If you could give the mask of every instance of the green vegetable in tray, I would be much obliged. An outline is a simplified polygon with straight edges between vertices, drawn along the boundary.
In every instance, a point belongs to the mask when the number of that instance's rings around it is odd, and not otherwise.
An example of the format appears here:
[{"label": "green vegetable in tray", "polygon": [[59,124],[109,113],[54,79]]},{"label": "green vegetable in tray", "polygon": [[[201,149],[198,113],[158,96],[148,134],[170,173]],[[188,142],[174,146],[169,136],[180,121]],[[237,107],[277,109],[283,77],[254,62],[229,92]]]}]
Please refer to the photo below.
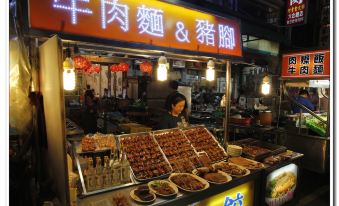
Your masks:
[{"label": "green vegetable in tray", "polygon": [[[313,117],[309,117],[305,119],[306,125],[309,129],[313,131],[322,136],[325,136],[326,134],[326,124],[323,123],[319,120]],[[323,119],[325,120],[328,118],[325,116],[319,116]]]}]

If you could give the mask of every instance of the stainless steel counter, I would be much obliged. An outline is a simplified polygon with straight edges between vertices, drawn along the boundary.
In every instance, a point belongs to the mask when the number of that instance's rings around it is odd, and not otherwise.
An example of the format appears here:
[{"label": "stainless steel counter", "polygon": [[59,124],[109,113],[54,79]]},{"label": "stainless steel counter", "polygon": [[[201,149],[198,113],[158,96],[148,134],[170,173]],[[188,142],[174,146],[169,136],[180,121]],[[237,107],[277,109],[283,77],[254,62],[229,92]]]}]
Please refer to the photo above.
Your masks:
[{"label": "stainless steel counter", "polygon": [[309,170],[320,173],[324,173],[329,171],[329,161],[330,157],[329,153],[330,147],[330,137],[323,137],[310,135],[300,134],[293,132],[287,131],[285,136],[280,138],[279,143],[294,151],[304,154],[304,158],[301,161],[301,166]]}]

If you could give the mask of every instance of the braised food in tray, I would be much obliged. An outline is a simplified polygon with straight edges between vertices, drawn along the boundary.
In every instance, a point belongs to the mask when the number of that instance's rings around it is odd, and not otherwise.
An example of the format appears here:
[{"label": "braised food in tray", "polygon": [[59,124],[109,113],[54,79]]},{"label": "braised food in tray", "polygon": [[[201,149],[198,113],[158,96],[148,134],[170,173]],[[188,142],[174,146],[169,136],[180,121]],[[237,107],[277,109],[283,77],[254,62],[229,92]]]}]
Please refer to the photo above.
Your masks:
[{"label": "braised food in tray", "polygon": [[279,156],[283,158],[290,159],[295,158],[293,157],[297,156],[301,154],[294,152],[290,150],[288,150],[284,152],[279,154]]},{"label": "braised food in tray", "polygon": [[81,152],[89,152],[100,151],[108,149],[111,149],[112,153],[116,150],[116,143],[115,138],[113,134],[106,134],[96,133],[92,135],[87,135],[82,138],[81,141]]},{"label": "braised food in tray", "polygon": [[97,133],[92,136],[92,137],[95,141],[96,145],[97,145],[98,149],[111,149],[113,153],[116,148],[116,143],[115,138],[113,134],[103,134]]},{"label": "braised food in tray", "polygon": [[262,155],[268,154],[272,151],[271,150],[261,147],[253,145],[243,144],[241,145],[243,149],[242,151],[243,153],[244,154],[251,157],[256,157]]},{"label": "braised food in tray", "polygon": [[169,130],[165,132],[154,133],[154,136],[159,145],[166,156],[172,167],[175,172],[191,172],[195,168],[201,166],[197,155],[192,146],[180,130],[174,129],[176,130]]},{"label": "braised food in tray", "polygon": [[288,158],[283,156],[277,155],[273,155],[275,156],[270,156],[264,159],[263,162],[264,163],[270,165],[274,165],[279,163],[288,159]]},{"label": "braised food in tray", "polygon": [[201,191],[208,188],[209,187],[209,183],[201,178],[195,175],[187,173],[172,173],[170,177],[169,176],[169,180],[175,184],[180,188],[185,191],[194,192]]},{"label": "braised food in tray", "polygon": [[226,162],[218,162],[220,163],[215,163],[213,166],[214,169],[223,171],[224,172],[231,175],[231,176],[238,177],[244,176],[251,173],[250,172],[248,169],[247,169],[243,167],[232,163]]},{"label": "braised food in tray", "polygon": [[242,166],[250,170],[256,170],[264,168],[264,164],[261,163],[256,161],[241,157],[232,157],[231,159],[230,157],[228,161],[235,164]]},{"label": "braised food in tray", "polygon": [[178,192],[178,188],[172,183],[168,181],[164,180],[155,180],[150,182],[149,181],[148,185],[151,191],[158,195],[163,196],[172,196],[177,194]]},{"label": "braised food in tray", "polygon": [[86,136],[82,138],[81,141],[81,148],[82,152],[86,152],[95,151],[96,147],[96,144],[94,139],[88,136]]},{"label": "braised food in tray", "polygon": [[148,203],[152,202],[156,199],[155,195],[151,192],[150,191],[147,185],[142,185],[131,191],[130,194],[131,198],[138,202],[144,203]]},{"label": "braised food in tray", "polygon": [[219,171],[215,169],[212,167],[201,167],[203,168],[198,168],[192,171],[192,173],[205,179],[209,182],[212,183],[217,184],[221,184],[226,183],[232,180],[232,178],[227,174],[221,171]]},{"label": "braised food in tray", "polygon": [[172,170],[169,164],[166,160],[159,147],[154,140],[149,134],[143,134],[141,135],[125,136],[121,138],[121,142],[123,151],[127,153],[127,158],[131,166],[133,173],[137,180],[146,180],[151,178],[155,178],[167,174],[169,174]]},{"label": "braised food in tray", "polygon": [[227,155],[223,148],[222,148],[210,133],[205,128],[201,127],[197,127],[185,130],[184,129],[184,133],[196,150],[198,152],[200,152],[205,151],[212,162],[215,162],[223,160],[228,157],[227,156]]}]

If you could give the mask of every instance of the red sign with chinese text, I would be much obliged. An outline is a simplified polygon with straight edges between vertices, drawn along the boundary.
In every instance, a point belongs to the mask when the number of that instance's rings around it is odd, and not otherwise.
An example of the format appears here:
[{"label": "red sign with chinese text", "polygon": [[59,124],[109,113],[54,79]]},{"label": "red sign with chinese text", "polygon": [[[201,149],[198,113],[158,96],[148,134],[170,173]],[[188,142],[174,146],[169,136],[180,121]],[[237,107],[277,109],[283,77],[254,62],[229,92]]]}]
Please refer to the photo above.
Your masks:
[{"label": "red sign with chinese text", "polygon": [[286,25],[294,25],[305,24],[306,22],[306,18],[307,4],[306,0],[287,0],[287,4],[286,21]]},{"label": "red sign with chinese text", "polygon": [[296,53],[284,54],[282,58],[282,72],[281,74],[283,78],[313,78],[311,79],[318,78],[330,78],[330,50],[319,50],[317,51],[304,52]]},{"label": "red sign with chinese text", "polygon": [[242,57],[242,50],[240,34],[240,26],[237,20],[212,15],[156,0],[139,1],[133,0],[33,0],[29,0],[29,19],[31,28],[48,30],[77,35],[137,43],[180,49]]}]

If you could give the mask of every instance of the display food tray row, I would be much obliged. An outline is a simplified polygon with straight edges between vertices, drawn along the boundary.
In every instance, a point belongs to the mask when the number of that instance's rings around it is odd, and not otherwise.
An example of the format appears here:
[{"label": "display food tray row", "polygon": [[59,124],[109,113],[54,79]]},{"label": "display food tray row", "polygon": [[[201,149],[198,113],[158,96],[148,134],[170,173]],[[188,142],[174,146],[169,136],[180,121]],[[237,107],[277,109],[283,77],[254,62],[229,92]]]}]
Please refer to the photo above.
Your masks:
[{"label": "display food tray row", "polygon": [[[75,158],[78,166],[79,174],[83,188],[83,195],[85,196],[125,187],[154,180],[167,178],[172,172],[190,172],[194,169],[202,166],[199,162],[199,156],[197,151],[194,146],[185,133],[186,130],[176,128],[174,129],[160,130],[152,132],[146,132],[120,135],[114,136],[116,144],[114,150],[108,149],[96,149],[92,151],[82,151],[82,148],[79,142],[73,142],[72,146],[75,154]],[[85,175],[79,161],[80,156],[92,157],[94,161],[94,166],[96,165],[95,161],[96,157],[102,157],[111,155],[112,153],[116,155],[121,155],[122,153],[126,153],[126,157],[130,164],[132,180],[130,183],[118,185],[90,192],[86,190],[85,179]],[[221,151],[224,157],[212,162],[213,163],[218,162],[227,159],[227,154],[223,148],[219,144],[214,137],[204,126],[199,125],[194,127],[191,127],[187,130],[202,129],[208,136],[207,138],[213,143],[213,145]],[[180,139],[180,144],[166,140],[166,134],[175,134],[179,136],[173,139]],[[169,148],[171,145],[176,146],[176,151],[171,151],[169,152],[175,152],[167,157],[163,149]],[[171,165],[176,165],[176,161],[180,162],[180,169],[174,170]],[[155,138],[164,135],[164,141]],[[146,142],[139,141],[148,136]],[[130,143],[130,145],[124,143],[124,141]],[[186,146],[181,147],[182,143]]]}]

